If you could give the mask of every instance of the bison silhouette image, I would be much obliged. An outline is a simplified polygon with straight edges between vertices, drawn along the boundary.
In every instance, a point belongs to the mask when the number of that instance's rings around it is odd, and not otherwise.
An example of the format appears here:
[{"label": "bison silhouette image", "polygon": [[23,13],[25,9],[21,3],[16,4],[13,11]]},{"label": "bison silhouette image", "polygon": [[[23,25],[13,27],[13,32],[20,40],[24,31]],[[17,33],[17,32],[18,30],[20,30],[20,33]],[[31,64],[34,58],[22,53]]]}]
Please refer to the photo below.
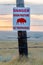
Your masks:
[{"label": "bison silhouette image", "polygon": [[26,20],[23,18],[19,18],[18,20],[17,18],[17,23],[21,23],[22,24],[26,23]]}]

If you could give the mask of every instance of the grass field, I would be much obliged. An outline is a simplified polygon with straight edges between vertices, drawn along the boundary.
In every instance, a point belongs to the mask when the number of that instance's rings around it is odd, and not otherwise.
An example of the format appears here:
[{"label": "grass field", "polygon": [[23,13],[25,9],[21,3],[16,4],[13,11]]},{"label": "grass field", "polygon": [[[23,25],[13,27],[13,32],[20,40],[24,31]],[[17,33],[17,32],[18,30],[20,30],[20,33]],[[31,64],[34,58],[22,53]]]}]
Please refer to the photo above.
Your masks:
[{"label": "grass field", "polygon": [[[28,58],[27,58],[24,56],[23,58],[19,58],[19,55],[17,47],[18,49],[18,42],[14,41],[0,41],[0,65],[43,65],[43,48],[28,48]],[[43,46],[43,42],[38,42],[32,41],[28,41],[28,47],[41,46]]]}]

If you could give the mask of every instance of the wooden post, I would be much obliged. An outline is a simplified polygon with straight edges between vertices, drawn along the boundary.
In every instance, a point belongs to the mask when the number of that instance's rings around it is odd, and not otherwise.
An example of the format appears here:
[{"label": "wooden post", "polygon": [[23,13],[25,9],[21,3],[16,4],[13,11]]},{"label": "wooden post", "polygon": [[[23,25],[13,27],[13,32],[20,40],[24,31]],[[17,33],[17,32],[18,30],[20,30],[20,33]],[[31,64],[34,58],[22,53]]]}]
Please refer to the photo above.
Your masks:
[{"label": "wooden post", "polygon": [[[25,54],[26,58],[28,56],[28,52],[27,43],[27,32],[25,31],[18,31],[18,42],[19,50],[19,54],[20,56],[24,56]],[[24,7],[24,0],[16,0],[16,7]]]},{"label": "wooden post", "polygon": [[24,0],[16,0],[16,7],[24,7]]}]

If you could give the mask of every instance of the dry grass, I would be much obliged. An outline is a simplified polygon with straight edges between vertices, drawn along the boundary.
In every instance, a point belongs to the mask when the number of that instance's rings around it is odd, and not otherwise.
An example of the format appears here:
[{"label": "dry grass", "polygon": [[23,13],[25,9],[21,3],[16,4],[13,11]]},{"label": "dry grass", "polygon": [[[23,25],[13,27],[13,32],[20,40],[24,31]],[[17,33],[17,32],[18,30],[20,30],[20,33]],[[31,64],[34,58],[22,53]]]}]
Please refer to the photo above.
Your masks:
[{"label": "dry grass", "polygon": [[[0,50],[0,55],[1,55],[6,58],[10,56],[11,56],[11,60],[6,62],[5,60],[6,60],[6,59],[2,61],[1,63],[0,61],[0,65],[43,65],[43,48],[28,48],[28,58],[25,57],[25,56],[21,58],[18,57],[19,53],[18,55],[18,49],[4,49]],[[9,48],[18,47],[18,43],[13,41],[0,41],[0,48],[8,48],[11,47]],[[41,46],[39,45],[43,46],[43,42],[39,43],[37,41],[37,43],[32,41],[30,42],[29,40],[28,46],[38,46],[36,45]]]}]

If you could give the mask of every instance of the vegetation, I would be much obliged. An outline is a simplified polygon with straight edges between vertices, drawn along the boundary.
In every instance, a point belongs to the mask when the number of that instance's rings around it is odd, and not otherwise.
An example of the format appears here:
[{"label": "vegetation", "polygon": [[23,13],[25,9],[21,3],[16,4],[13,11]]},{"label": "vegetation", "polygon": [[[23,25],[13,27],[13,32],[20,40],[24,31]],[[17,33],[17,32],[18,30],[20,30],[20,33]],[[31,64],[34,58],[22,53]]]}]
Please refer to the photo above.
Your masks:
[{"label": "vegetation", "polygon": [[[28,48],[28,58],[24,57],[26,56],[20,57],[19,56],[18,49],[15,48],[15,50],[14,47],[18,47],[18,43],[13,41],[0,41],[0,55],[0,59],[2,59],[4,60],[0,61],[0,65],[43,65],[43,48]],[[29,41],[28,44],[28,46],[43,46],[43,42],[38,43],[38,41],[36,44],[35,40],[33,43],[33,41]],[[1,57],[2,55],[4,57],[2,58]],[[13,49],[11,49],[12,47]]]}]

